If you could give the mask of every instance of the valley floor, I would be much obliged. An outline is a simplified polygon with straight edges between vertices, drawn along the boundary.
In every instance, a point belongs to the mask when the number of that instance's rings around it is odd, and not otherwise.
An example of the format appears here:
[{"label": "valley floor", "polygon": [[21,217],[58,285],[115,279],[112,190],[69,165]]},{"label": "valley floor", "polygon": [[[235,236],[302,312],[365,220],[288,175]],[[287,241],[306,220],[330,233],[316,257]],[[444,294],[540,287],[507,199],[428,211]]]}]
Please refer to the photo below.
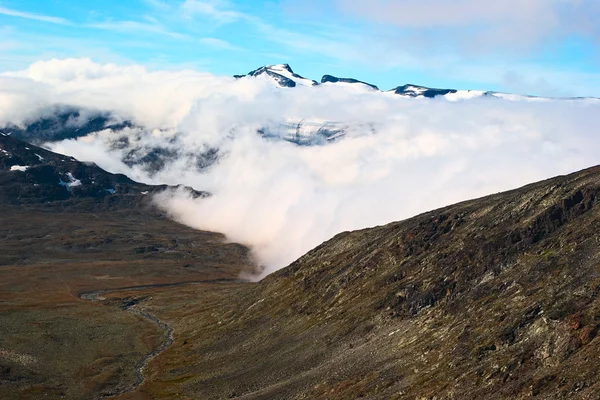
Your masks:
[{"label": "valley floor", "polygon": [[141,287],[148,293],[152,287],[167,288],[174,284],[202,281],[236,280],[242,271],[251,269],[245,247],[226,243],[221,235],[193,230],[168,220],[152,210],[105,210],[100,207],[92,212],[69,212],[56,206],[7,206],[0,206],[1,221],[0,228],[0,399],[30,399],[47,398],[90,399],[108,396],[132,390],[139,381],[136,366],[164,343],[164,329],[143,312],[126,312],[127,305],[88,300],[79,296],[94,291],[110,291],[125,287]]}]

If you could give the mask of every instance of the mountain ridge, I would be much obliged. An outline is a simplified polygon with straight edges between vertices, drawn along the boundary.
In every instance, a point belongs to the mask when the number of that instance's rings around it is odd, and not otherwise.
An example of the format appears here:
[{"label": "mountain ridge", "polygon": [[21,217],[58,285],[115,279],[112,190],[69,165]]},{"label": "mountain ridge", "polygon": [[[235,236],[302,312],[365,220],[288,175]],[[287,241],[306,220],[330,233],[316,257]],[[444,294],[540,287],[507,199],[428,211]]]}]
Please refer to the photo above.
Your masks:
[{"label": "mountain ridge", "polygon": [[[390,93],[407,97],[415,98],[422,97],[426,98],[445,97],[449,95],[448,99],[453,100],[466,99],[476,97],[486,97],[508,99],[533,100],[538,99],[569,100],[576,100],[591,99],[600,100],[600,97],[584,97],[580,96],[570,97],[549,97],[508,93],[492,91],[473,90],[442,88],[436,88],[407,83],[388,90],[383,91],[376,85],[348,77],[339,77],[332,75],[326,74],[321,78],[320,83],[314,80],[310,80],[294,73],[289,64],[274,64],[272,65],[264,65],[244,75],[234,75],[234,78],[239,79],[246,77],[257,77],[263,75],[271,77],[280,87],[293,88],[298,85],[307,86],[319,86],[325,83],[333,84],[338,83],[356,84],[363,85],[377,91],[384,93]],[[305,82],[312,82],[310,85]]]},{"label": "mountain ridge", "polygon": [[[0,134],[0,186],[2,190],[0,194],[0,203],[15,204],[36,204],[57,201],[67,201],[73,199],[99,201],[141,203],[147,203],[152,193],[157,193],[170,187],[166,185],[148,185],[136,182],[122,174],[112,174],[102,169],[93,163],[79,161],[72,157],[59,154],[20,140],[8,135]],[[185,188],[195,197],[204,197],[210,195],[205,192],[200,192],[190,188]]]}]

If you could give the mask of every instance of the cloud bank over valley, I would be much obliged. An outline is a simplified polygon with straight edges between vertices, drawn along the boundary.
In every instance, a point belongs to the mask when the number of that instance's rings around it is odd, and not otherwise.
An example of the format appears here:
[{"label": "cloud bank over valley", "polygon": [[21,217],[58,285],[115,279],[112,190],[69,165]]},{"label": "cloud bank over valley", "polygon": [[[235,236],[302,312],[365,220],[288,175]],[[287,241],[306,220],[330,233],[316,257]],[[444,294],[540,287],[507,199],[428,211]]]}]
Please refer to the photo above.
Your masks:
[{"label": "cloud bank over valley", "polygon": [[340,232],[387,223],[456,202],[504,190],[600,163],[600,101],[593,99],[542,99],[478,97],[468,98],[410,98],[373,90],[365,85],[340,82],[314,86],[280,87],[267,75],[237,79],[193,71],[151,71],[135,65],[98,64],[86,59],[67,59],[33,63],[28,69],[0,74],[0,126],[18,128],[68,108],[80,111],[66,123],[79,128],[100,113],[107,116],[107,127],[79,137],[45,143],[50,149],[87,161],[92,161],[110,172],[119,172],[146,183],[182,184],[212,193],[212,197],[195,199],[183,189],[165,192],[156,197],[156,203],[178,221],[198,229],[222,232],[231,240],[251,246],[264,275],[285,266],[310,249]]}]

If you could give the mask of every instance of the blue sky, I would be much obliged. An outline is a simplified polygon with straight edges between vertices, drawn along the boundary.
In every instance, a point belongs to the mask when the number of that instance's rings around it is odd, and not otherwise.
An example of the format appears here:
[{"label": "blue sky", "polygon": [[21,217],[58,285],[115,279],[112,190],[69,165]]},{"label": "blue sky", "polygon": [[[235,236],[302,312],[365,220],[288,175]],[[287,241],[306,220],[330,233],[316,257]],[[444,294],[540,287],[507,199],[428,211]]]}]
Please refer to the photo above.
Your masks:
[{"label": "blue sky", "polygon": [[150,69],[173,69],[190,68],[222,75],[242,74],[265,64],[289,63],[298,74],[317,80],[324,74],[360,79],[388,89],[407,83],[438,87],[503,91],[554,96],[600,96],[600,3],[596,0],[506,0],[497,5],[479,0],[292,0],[270,1],[230,0],[105,0],[101,1],[69,0],[0,0],[0,71],[22,69],[34,61],[70,57],[87,57],[101,63],[140,64]]}]

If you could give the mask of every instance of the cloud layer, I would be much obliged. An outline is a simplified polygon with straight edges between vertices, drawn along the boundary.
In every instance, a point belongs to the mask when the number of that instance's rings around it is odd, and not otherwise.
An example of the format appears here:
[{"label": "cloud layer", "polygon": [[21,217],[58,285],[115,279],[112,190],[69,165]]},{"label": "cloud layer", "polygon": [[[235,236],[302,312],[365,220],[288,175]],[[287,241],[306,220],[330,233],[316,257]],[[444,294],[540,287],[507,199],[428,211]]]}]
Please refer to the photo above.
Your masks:
[{"label": "cloud layer", "polygon": [[600,11],[600,6],[596,0],[506,0],[499,2],[484,2],[476,0],[397,0],[393,1],[383,0],[374,0],[367,2],[356,0],[334,0],[338,9],[357,18],[387,23],[403,28],[430,31],[436,29],[449,29],[448,33],[453,32],[460,39],[479,46],[482,52],[485,46],[489,46],[508,45],[514,47],[531,46],[552,38],[560,38],[566,35],[576,34],[595,38],[599,37],[600,31],[593,19]]},{"label": "cloud layer", "polygon": [[[128,128],[119,132],[105,131],[88,137],[52,144],[53,149],[150,183],[186,184],[213,194],[209,199],[193,199],[184,191],[165,192],[155,200],[176,219],[195,228],[223,232],[232,240],[250,245],[266,274],[284,266],[338,232],[387,223],[455,202],[503,190],[600,163],[598,128],[600,124],[600,101],[511,101],[483,98],[451,102],[444,99],[408,99],[341,84],[287,89],[277,87],[266,77],[236,79],[189,71],[164,71],[150,72],[139,66],[98,65],[88,60],[69,60],[36,63],[26,70],[0,76],[0,123],[19,122],[38,116],[49,105],[64,104],[110,111],[145,128]],[[122,162],[123,150],[110,145],[121,136],[128,136],[136,145],[173,147],[185,150],[186,155],[219,148],[219,162],[200,173],[189,156],[176,157],[154,176]],[[282,140],[267,140],[256,133],[261,128],[287,121],[334,121],[351,127],[340,141],[322,146],[299,146]]]}]

